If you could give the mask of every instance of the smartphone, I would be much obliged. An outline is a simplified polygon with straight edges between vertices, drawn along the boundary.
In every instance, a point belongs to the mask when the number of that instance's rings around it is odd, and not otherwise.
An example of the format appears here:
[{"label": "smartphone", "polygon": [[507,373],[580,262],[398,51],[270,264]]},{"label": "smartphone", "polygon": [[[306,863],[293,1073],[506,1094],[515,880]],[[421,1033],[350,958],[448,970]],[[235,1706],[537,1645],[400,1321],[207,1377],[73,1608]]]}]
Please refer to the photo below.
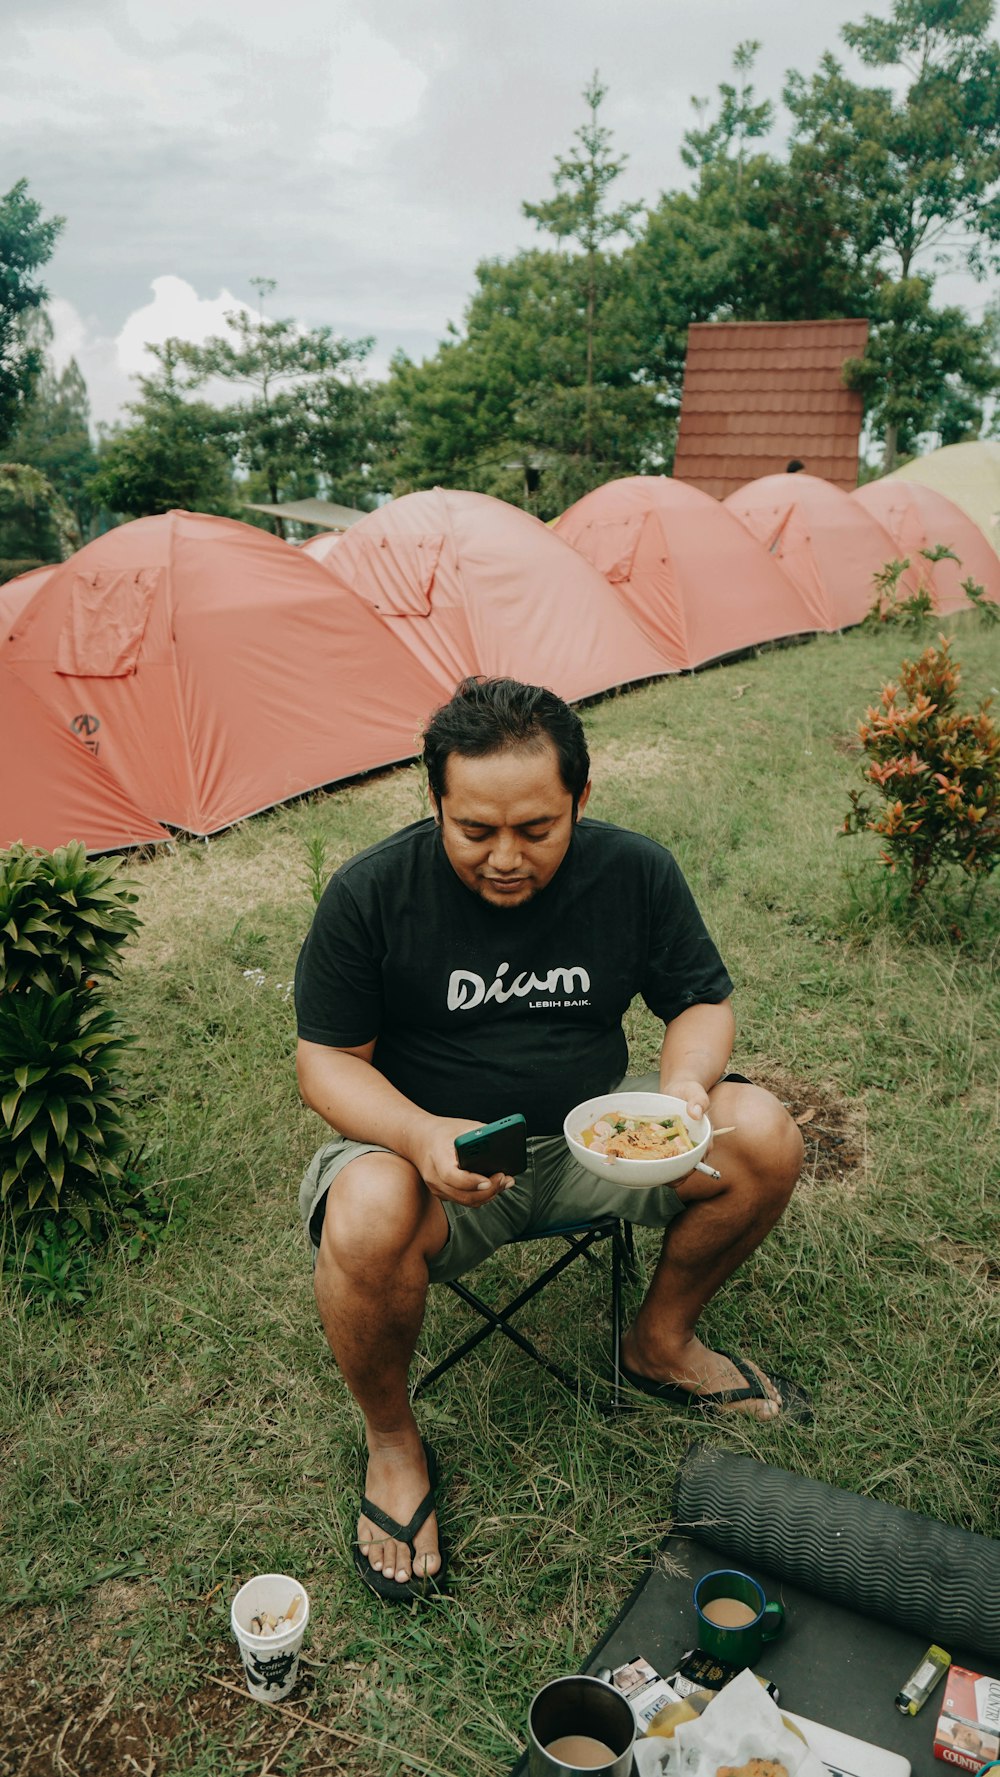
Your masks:
[{"label": "smartphone", "polygon": [[455,1137],[455,1146],[458,1163],[461,1168],[490,1177],[498,1173],[503,1173],[513,1176],[524,1171],[527,1165],[527,1142],[525,1117],[521,1114],[514,1114]]}]

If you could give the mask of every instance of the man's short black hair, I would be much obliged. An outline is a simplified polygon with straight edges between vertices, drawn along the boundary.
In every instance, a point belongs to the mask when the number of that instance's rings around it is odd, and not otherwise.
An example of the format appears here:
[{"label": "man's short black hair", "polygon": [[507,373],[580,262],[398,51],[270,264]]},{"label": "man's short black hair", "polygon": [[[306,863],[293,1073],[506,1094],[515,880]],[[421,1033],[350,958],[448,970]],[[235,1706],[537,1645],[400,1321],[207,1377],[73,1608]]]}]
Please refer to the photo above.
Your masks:
[{"label": "man's short black hair", "polygon": [[805,464],[801,459],[793,458],[786,464],[786,473],[797,473],[805,470]]},{"label": "man's short black hair", "polygon": [[562,783],[576,805],[589,779],[590,763],[583,724],[567,703],[550,690],[511,679],[469,677],[458,686],[451,699],[432,714],[425,732],[423,757],[430,789],[438,803],[444,795],[447,759],[453,752],[465,757],[482,757],[511,750],[521,745],[536,748],[547,739],[555,746]]}]

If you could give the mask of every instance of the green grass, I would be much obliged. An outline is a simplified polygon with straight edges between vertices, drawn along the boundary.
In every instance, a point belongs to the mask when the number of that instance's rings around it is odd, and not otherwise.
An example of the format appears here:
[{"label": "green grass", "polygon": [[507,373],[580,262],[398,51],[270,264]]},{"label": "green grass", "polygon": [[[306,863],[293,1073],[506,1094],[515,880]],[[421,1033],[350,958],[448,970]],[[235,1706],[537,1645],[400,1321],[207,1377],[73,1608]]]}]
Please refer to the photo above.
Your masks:
[{"label": "green grass", "polygon": [[[614,1424],[574,1400],[512,1349],[484,1349],[439,1384],[421,1417],[439,1452],[456,1598],[419,1615],[386,1611],[356,1585],[349,1556],[358,1496],[359,1421],[318,1327],[294,1194],[322,1126],[297,1100],[289,981],[311,910],[317,844],[334,864],[425,810],[421,777],[408,768],[255,820],[212,842],[137,866],[144,931],[127,953],[120,1011],[139,1037],[133,1125],[145,1172],[175,1207],[168,1237],[138,1265],[111,1250],[92,1266],[90,1303],[77,1315],[30,1307],[8,1289],[0,1377],[5,1609],[0,1648],[19,1680],[2,1694],[7,1746],[61,1747],[74,1770],[118,1768],[109,1752],[134,1730],[138,1769],[220,1774],[431,1770],[446,1777],[503,1772],[517,1755],[527,1701],[540,1681],[579,1664],[666,1531],[675,1466],[698,1425],[650,1404]],[[813,1428],[728,1424],[710,1436],[787,1468],[994,1535],[1000,1441],[1000,1234],[996,1190],[1000,1097],[997,886],[983,888],[969,912],[962,883],[947,886],[933,907],[909,918],[867,839],[837,837],[859,766],[854,724],[914,644],[897,634],[853,634],[789,648],[609,699],[584,712],[596,762],[592,813],[653,834],[677,852],[737,983],[738,1065],[839,1141],[808,1140],[804,1182],[778,1230],[708,1311],[707,1336],[794,1374],[818,1393]],[[313,1601],[306,1678],[290,1716],[242,1701],[227,1605],[243,1577],[269,1567],[296,1573]],[[604,1276],[579,1265],[524,1315],[526,1328],[600,1380],[604,1363]],[[1000,683],[1000,639],[967,618],[951,622],[969,704]],[[432,1362],[464,1326],[461,1305],[433,1291],[421,1351]],[[628,1019],[634,1065],[651,1064],[658,1040],[652,1019],[637,1006]],[[536,1260],[517,1251],[493,1262],[504,1283]]]}]

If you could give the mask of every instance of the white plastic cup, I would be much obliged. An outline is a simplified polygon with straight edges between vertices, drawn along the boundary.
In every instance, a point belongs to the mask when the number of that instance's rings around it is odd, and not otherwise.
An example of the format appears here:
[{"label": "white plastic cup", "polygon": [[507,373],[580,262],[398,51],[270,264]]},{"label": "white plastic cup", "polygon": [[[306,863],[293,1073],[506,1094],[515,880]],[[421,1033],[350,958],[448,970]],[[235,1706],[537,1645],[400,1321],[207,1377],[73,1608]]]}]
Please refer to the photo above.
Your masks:
[{"label": "white plastic cup", "polygon": [[[300,1652],[309,1615],[309,1602],[305,1588],[296,1580],[283,1574],[264,1574],[252,1577],[237,1592],[231,1606],[231,1627],[240,1650],[248,1690],[252,1696],[263,1702],[279,1702],[289,1695],[297,1682]],[[252,1620],[265,1610],[276,1620],[290,1610],[295,1600],[299,1602],[291,1624],[270,1635],[255,1634],[250,1627]]]}]

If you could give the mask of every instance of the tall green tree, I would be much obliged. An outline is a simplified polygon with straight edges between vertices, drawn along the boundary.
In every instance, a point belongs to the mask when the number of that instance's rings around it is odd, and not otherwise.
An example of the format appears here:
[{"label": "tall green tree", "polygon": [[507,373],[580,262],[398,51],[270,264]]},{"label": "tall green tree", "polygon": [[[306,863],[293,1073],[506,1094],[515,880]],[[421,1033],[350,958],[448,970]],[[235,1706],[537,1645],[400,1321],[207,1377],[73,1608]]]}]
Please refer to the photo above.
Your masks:
[{"label": "tall green tree", "polygon": [[578,248],[584,344],[583,411],[582,453],[586,457],[593,456],[597,374],[596,359],[600,335],[601,307],[609,296],[614,273],[605,250],[619,235],[631,236],[643,204],[636,202],[610,206],[610,190],[623,173],[629,157],[611,153],[612,134],[600,121],[600,109],[608,92],[596,71],[582,95],[589,111],[589,119],[575,132],[576,145],[567,156],[558,156],[553,177],[554,195],[544,201],[522,204],[523,213],[544,231]]},{"label": "tall green tree", "polygon": [[[396,493],[436,483],[480,490],[522,505],[542,518],[552,517],[596,484],[612,477],[660,467],[669,452],[672,422],[654,390],[639,379],[633,341],[626,325],[626,287],[621,263],[614,261],[600,315],[595,380],[588,399],[580,285],[575,266],[560,252],[530,251],[506,261],[488,261],[477,267],[477,288],[466,310],[463,333],[454,328],[435,356],[419,366],[398,354],[382,396],[389,418],[385,442],[375,463],[379,484]],[[591,454],[582,449],[589,408]]]},{"label": "tall green tree", "polygon": [[887,275],[906,279],[922,260],[925,276],[933,253],[935,267],[964,265],[977,276],[1000,263],[1000,47],[990,30],[995,0],[895,0],[888,19],[867,15],[860,24],[844,26],[843,37],[868,67],[893,71],[893,84],[873,87],[851,81],[833,55],[826,54],[812,79],[790,75],[784,96],[794,118],[793,169],[823,163],[862,245]]},{"label": "tall green tree", "polygon": [[74,517],[76,548],[89,537],[93,513],[89,484],[96,467],[96,456],[90,430],[90,403],[85,381],[76,360],[72,358],[63,370],[57,373],[50,356],[52,329],[46,313],[38,311],[32,329],[36,343],[42,342],[45,349],[43,365],[31,396],[23,406],[20,421],[8,445],[10,459],[40,470]]},{"label": "tall green tree", "polygon": [[[935,275],[946,267],[963,267],[980,277],[1000,263],[1000,47],[991,32],[994,0],[895,0],[888,18],[871,16],[844,28],[843,37],[869,67],[893,72],[892,85],[872,86],[852,82],[832,53],[825,55],[812,79],[790,75],[784,94],[795,124],[789,165],[794,176],[822,183],[842,227],[850,229],[873,284],[871,363],[860,374],[859,386],[878,389],[886,469],[895,465],[903,433],[911,446],[918,433],[934,429],[942,339],[960,331],[954,311],[943,311],[936,320],[913,281],[918,278],[929,296]],[[969,324],[959,352],[972,374],[960,398],[970,413],[979,395],[977,330]],[[962,372],[952,370],[952,393],[962,390]],[[923,338],[928,354],[923,364],[915,345]],[[919,411],[921,385],[928,391],[924,411]],[[899,327],[904,333],[898,342],[885,336]]]},{"label": "tall green tree", "polygon": [[863,394],[868,423],[875,433],[892,442],[893,456],[915,453],[922,433],[934,432],[944,445],[979,435],[988,398],[999,384],[995,329],[989,318],[977,326],[959,307],[934,308],[928,280],[913,276],[884,282],[876,291],[869,342],[864,356],[845,366],[845,382]]},{"label": "tall green tree", "polygon": [[695,175],[693,189],[666,192],[651,211],[639,240],[626,253],[634,333],[651,376],[664,387],[674,410],[679,401],[689,324],[714,320],[800,320],[867,314],[872,282],[856,243],[820,178],[792,173],[787,161],[759,145],[774,123],[773,105],[757,96],[752,79],[759,43],[749,40],[738,45],[733,60],[733,79],[720,84],[713,109],[707,100],[694,100],[698,121],[683,137],[682,157]]},{"label": "tall green tree", "polygon": [[78,544],[74,517],[41,471],[20,463],[0,463],[0,583],[39,566],[56,563],[68,556]]},{"label": "tall green tree", "polygon": [[253,280],[261,303],[259,313],[239,309],[226,315],[228,331],[198,346],[177,340],[169,342],[190,390],[217,379],[242,391],[241,397],[223,410],[220,417],[236,467],[247,479],[247,492],[275,503],[321,493],[348,503],[361,503],[367,490],[368,430],[374,407],[373,392],[358,374],[372,346],[371,339],[345,340],[327,326],[304,330],[293,318],[267,319],[262,304],[276,287],[271,279]]},{"label": "tall green tree", "polygon": [[5,452],[10,438],[18,424],[24,406],[43,367],[43,352],[31,338],[25,322],[44,303],[48,294],[38,275],[50,258],[63,225],[62,217],[44,218],[40,204],[29,196],[27,180],[21,179],[0,200],[0,452]]},{"label": "tall green tree", "polygon": [[233,510],[233,471],[224,439],[220,437],[220,416],[207,402],[187,399],[177,376],[178,358],[175,341],[147,347],[159,366],[152,375],[139,378],[140,398],[127,407],[132,420],[103,435],[96,468],[87,485],[89,498],[119,518],[133,518],[180,509],[226,514]]}]

